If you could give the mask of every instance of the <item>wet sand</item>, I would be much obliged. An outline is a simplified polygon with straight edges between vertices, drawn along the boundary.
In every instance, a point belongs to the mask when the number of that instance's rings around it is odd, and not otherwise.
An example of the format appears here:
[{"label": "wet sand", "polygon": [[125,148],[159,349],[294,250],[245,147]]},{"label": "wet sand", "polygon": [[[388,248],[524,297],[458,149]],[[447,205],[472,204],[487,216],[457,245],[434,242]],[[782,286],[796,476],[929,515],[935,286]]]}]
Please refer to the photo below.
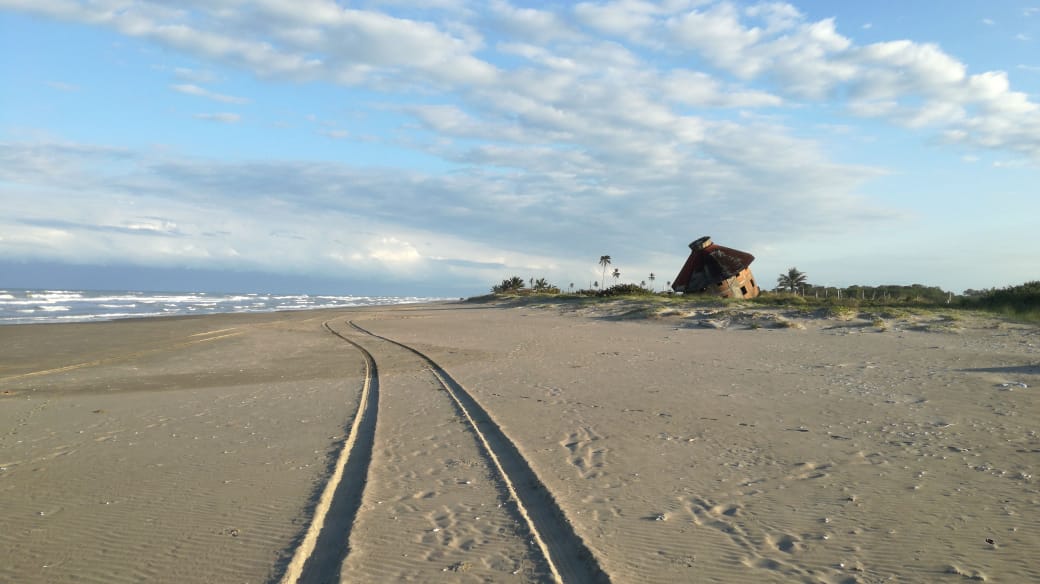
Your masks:
[{"label": "wet sand", "polygon": [[458,304],[0,327],[0,582],[276,582],[280,581],[415,582],[1015,582],[1040,581],[1040,492],[1035,474],[1040,457],[1040,328],[980,317],[927,314],[882,318],[867,314],[828,317],[760,309],[665,311],[622,304],[597,305]]}]

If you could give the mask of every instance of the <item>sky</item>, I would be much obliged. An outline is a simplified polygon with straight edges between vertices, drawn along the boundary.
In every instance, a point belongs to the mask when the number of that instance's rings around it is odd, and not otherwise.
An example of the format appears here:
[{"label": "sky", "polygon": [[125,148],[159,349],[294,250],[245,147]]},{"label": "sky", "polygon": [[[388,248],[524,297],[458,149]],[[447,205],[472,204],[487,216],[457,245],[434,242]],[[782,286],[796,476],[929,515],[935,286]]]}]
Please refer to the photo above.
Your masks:
[{"label": "sky", "polygon": [[1009,286],[1040,277],[1040,1],[737,2],[700,0],[555,2],[435,0],[179,0],[0,0],[0,287],[474,296],[513,274],[582,289],[601,279],[600,256],[609,254],[622,282],[664,288],[683,264],[691,241],[701,236],[757,256],[751,270],[766,288],[792,266],[820,286],[920,283],[953,291]]}]

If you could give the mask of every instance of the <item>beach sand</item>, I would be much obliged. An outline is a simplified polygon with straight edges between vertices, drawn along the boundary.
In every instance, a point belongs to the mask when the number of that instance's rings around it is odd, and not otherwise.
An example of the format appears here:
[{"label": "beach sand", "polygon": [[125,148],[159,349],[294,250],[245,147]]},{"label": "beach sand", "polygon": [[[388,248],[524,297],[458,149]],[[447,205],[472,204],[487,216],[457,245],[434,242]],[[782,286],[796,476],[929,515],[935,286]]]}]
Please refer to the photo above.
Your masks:
[{"label": "beach sand", "polygon": [[1040,582],[1040,428],[1040,328],[972,315],[822,315],[757,308],[665,310],[624,303],[590,305],[514,301],[0,327],[0,581],[21,582],[825,582]]}]

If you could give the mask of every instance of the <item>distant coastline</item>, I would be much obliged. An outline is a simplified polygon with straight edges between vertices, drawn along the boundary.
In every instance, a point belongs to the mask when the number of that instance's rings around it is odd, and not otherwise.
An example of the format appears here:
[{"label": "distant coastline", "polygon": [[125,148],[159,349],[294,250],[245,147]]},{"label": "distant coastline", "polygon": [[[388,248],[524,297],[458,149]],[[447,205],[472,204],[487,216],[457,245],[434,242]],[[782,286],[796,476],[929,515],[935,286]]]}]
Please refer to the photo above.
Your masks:
[{"label": "distant coastline", "polygon": [[215,314],[268,312],[277,311],[422,303],[446,300],[442,298],[407,296],[369,296],[247,293],[169,292],[70,290],[10,289],[0,289],[0,325],[13,324],[92,322],[131,318]]}]

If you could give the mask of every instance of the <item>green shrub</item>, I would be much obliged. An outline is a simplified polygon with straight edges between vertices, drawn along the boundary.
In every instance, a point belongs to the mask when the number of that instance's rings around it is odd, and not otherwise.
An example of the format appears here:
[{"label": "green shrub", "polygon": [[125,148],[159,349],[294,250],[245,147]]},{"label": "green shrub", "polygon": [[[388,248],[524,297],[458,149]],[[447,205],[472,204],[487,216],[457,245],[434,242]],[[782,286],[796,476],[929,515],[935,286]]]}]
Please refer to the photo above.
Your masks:
[{"label": "green shrub", "polygon": [[983,291],[961,299],[960,304],[968,307],[992,311],[1015,317],[1026,317],[1033,321],[1040,312],[1040,281],[1031,281],[1020,285]]},{"label": "green shrub", "polygon": [[599,291],[596,295],[602,297],[625,296],[652,296],[656,294],[647,288],[634,284],[618,284]]}]

